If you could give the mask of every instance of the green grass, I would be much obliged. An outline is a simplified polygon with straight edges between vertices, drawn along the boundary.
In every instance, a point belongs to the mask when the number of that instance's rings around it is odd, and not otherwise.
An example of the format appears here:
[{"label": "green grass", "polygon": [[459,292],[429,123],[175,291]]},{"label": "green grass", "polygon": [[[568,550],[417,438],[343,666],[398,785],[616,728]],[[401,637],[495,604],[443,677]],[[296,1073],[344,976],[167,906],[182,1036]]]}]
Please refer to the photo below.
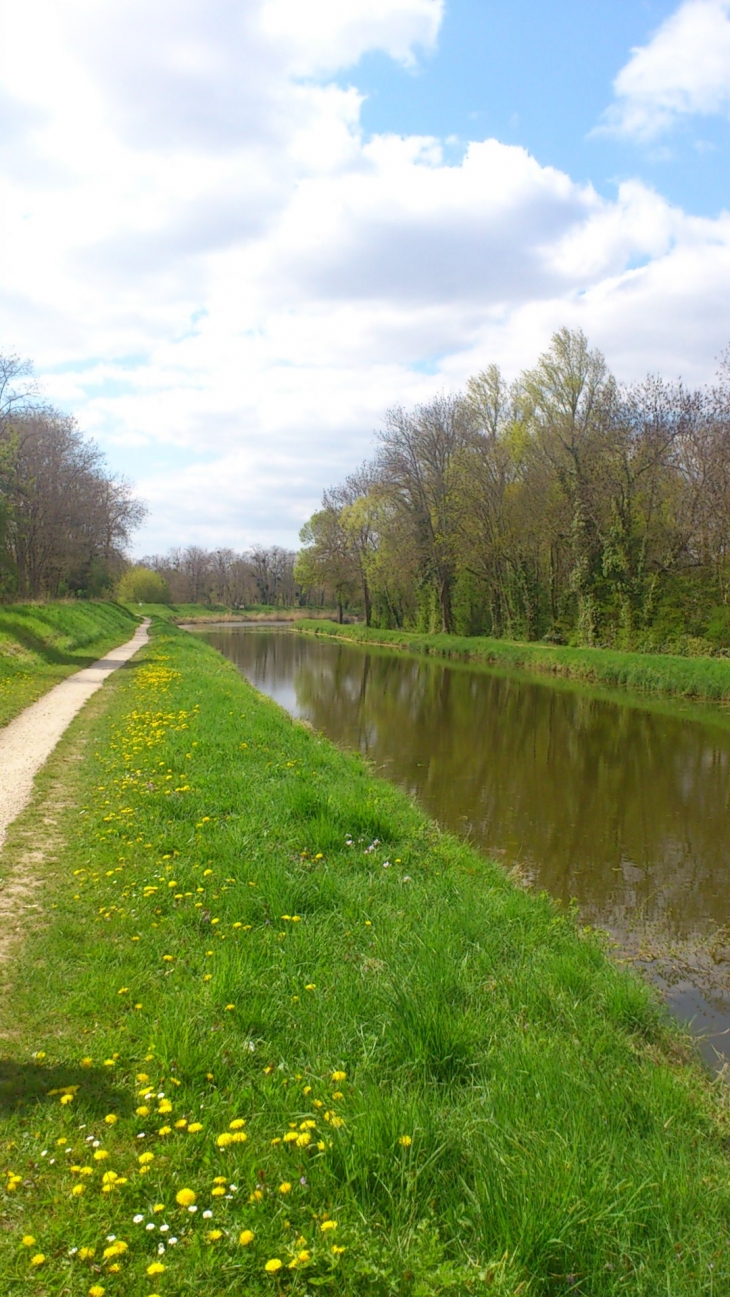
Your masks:
[{"label": "green grass", "polygon": [[297,630],[439,657],[487,663],[510,669],[518,669],[610,686],[623,686],[638,691],[714,701],[730,699],[730,659],[687,658],[665,654],[647,654],[598,649],[560,647],[538,643],[521,643],[500,639],[381,630],[360,625],[340,626],[332,621],[299,621]]},{"label": "green grass", "polygon": [[50,603],[0,606],[0,726],[6,723],[45,692],[70,674],[87,666],[133,635],[137,619],[120,605],[112,603],[59,601]]},{"label": "green grass", "polygon": [[[730,1199],[725,1092],[693,1063],[647,988],[608,961],[597,940],[543,898],[525,894],[457,839],[442,833],[399,792],[256,693],[227,662],[196,637],[159,623],[140,661],[118,672],[72,727],[44,774],[34,803],[12,830],[2,863],[8,881],[47,845],[49,806],[57,822],[36,917],[6,970],[0,1091],[3,1231],[0,1246],[0,1291],[12,1297],[86,1297],[96,1283],[110,1297],[328,1292],[349,1297],[589,1294],[593,1297],[693,1297],[730,1292]],[[195,1214],[175,1201],[183,1187],[197,1194]],[[164,1273],[147,1277],[162,1245]],[[112,1234],[127,1250],[105,1258]],[[105,1194],[102,1175],[120,1177]]]},{"label": "green grass", "polygon": [[333,609],[324,610],[320,613],[297,607],[285,608],[263,604],[249,605],[243,608],[232,608],[225,605],[185,604],[158,605],[154,604],[131,604],[125,605],[131,610],[145,616],[157,616],[163,620],[175,623],[182,622],[201,622],[222,620],[251,621],[293,621],[303,618],[316,619],[321,616],[328,619]]}]

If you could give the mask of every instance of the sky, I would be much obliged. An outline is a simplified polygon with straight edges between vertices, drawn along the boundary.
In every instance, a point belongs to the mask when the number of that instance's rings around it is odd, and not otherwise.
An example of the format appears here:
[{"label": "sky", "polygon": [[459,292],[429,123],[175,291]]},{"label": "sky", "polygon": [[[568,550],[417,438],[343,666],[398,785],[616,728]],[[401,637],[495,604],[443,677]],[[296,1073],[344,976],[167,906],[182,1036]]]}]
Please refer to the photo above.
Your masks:
[{"label": "sky", "polygon": [[470,375],[497,361],[509,379],[534,362],[558,327],[582,328],[627,383],[652,372],[694,383],[711,382],[730,338],[730,0],[308,0],[28,0],[5,7],[0,36],[0,350],[32,359],[46,399],[73,414],[104,451],[113,470],[132,478],[151,512],[134,545],[138,556],[192,543],[241,549],[253,543],[297,546],[298,532],[322,494],[370,454],[386,409],[459,389]]}]

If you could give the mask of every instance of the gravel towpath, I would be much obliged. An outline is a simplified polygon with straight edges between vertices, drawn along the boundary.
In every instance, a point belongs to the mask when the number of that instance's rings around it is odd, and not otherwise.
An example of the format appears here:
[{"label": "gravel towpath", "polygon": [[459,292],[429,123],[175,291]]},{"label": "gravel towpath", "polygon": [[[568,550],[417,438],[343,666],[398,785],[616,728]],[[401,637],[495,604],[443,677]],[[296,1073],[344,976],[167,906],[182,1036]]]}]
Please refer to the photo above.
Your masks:
[{"label": "gravel towpath", "polygon": [[0,731],[0,850],[9,824],[22,812],[30,798],[34,777],[51,753],[70,723],[86,702],[103,684],[109,675],[125,663],[147,642],[149,621],[145,621],[126,644],[121,645],[91,666],[72,675],[48,692]]}]

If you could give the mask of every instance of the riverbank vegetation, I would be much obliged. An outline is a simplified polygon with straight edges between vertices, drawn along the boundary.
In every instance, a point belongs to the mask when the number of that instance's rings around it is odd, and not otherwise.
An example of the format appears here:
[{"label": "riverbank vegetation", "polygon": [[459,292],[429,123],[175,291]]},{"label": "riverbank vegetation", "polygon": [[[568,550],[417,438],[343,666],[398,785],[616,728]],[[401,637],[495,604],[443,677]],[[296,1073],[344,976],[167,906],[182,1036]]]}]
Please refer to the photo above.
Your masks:
[{"label": "riverbank vegetation", "polygon": [[723,658],[692,657],[664,654],[635,653],[595,648],[586,649],[510,641],[502,639],[387,630],[358,624],[344,625],[325,620],[304,619],[296,624],[299,631],[440,657],[470,661],[609,686],[622,686],[641,692],[670,695],[708,701],[730,700],[730,662]]},{"label": "riverbank vegetation", "polygon": [[87,666],[133,635],[138,620],[126,609],[114,603],[67,601],[53,603],[0,606],[0,725],[5,724],[63,678]]},{"label": "riverbank vegetation", "polygon": [[14,356],[0,356],[0,600],[53,599],[66,595],[90,598],[108,596],[125,565],[124,548],[147,512],[126,480],[110,472],[98,447],[81,433],[73,418],[40,401],[29,364]]},{"label": "riverbank vegetation", "polygon": [[582,334],[561,330],[545,354],[509,386],[495,365],[472,377],[462,395],[439,397],[411,411],[397,406],[388,413],[374,460],[324,495],[322,505],[303,530],[296,575],[306,589],[326,588],[342,607],[360,607],[367,623],[384,628],[446,633],[695,655],[730,650],[730,369],[726,358],[716,387],[694,390],[653,377],[629,387],[620,386]]},{"label": "riverbank vegetation", "polygon": [[4,1230],[0,1263],[3,1292],[71,1297],[194,1293],[339,1293],[384,1297],[490,1292],[535,1297],[575,1290],[596,1297],[692,1297],[724,1291],[730,1283],[730,1210],[724,1089],[707,1081],[643,984],[607,961],[598,941],[545,898],[526,894],[464,844],[440,832],[398,790],[370,776],[362,763],[291,720],[199,639],[158,621],[151,644],[78,719],[45,773],[35,803],[12,830],[4,861],[9,872],[44,838],[45,795],[54,800],[57,839],[23,950],[15,950],[3,1005],[2,1144]]}]

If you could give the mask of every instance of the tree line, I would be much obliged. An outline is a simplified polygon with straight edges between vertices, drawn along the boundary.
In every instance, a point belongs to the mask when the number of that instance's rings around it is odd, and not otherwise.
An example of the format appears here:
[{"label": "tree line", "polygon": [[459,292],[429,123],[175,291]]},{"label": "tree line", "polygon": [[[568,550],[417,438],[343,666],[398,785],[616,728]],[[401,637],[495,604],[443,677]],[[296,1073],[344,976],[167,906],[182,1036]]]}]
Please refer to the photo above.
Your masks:
[{"label": "tree line", "polygon": [[124,550],[135,528],[147,513],[127,480],[110,472],[98,447],[82,435],[73,418],[40,401],[30,364],[14,355],[0,355],[0,599],[37,599],[63,596],[94,597],[110,594],[125,565]]},{"label": "tree line", "polygon": [[547,351],[511,385],[494,364],[471,378],[461,394],[441,394],[412,410],[397,406],[387,413],[373,459],[323,495],[322,505],[303,528],[295,575],[305,589],[325,588],[341,608],[359,606],[368,624],[632,648],[677,648],[683,651],[730,645],[730,362],[725,357],[715,385],[694,389],[653,376],[632,386],[619,383],[581,332],[564,329],[555,334]]},{"label": "tree line", "polygon": [[[317,586],[305,593],[294,575],[296,554],[282,547],[254,545],[247,551],[237,552],[229,548],[208,549],[194,545],[170,549],[166,554],[146,556],[138,568],[131,570],[126,580],[129,585],[129,597],[151,602],[168,601],[177,604],[192,603],[238,608],[263,605],[285,608],[302,605],[321,606],[326,592]],[[159,584],[153,588],[149,581],[150,576],[156,577]]]}]

